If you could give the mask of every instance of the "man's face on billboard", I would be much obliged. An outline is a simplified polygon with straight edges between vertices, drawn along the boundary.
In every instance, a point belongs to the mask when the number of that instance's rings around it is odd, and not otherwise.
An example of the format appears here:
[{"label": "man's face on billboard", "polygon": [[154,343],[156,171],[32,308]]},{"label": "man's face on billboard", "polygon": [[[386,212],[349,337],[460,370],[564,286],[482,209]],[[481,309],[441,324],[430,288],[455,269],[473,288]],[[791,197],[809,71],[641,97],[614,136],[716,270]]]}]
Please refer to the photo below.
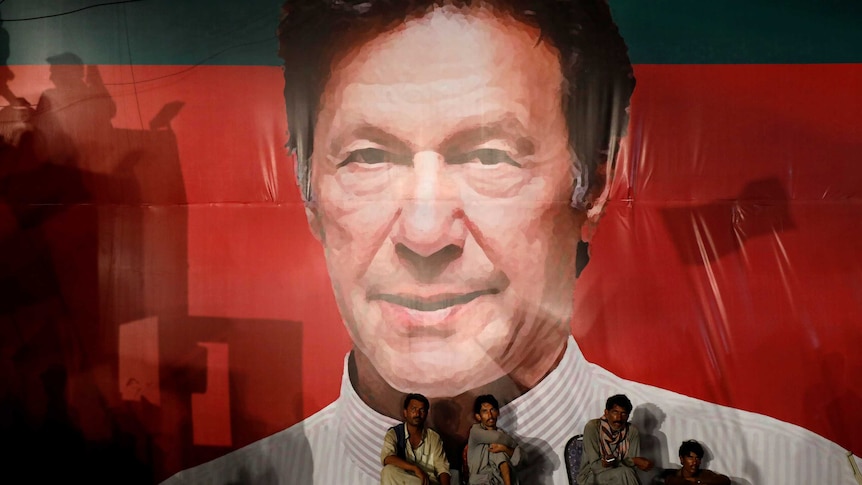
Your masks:
[{"label": "man's face on billboard", "polygon": [[322,98],[314,144],[310,222],[322,241],[338,304],[357,351],[365,355],[384,379],[395,388],[432,396],[452,396],[508,375],[530,387],[544,376],[528,374],[538,360],[558,357],[569,333],[576,242],[584,216],[569,207],[575,175],[561,103],[562,76],[555,48],[539,41],[538,30],[486,9],[439,8],[362,44],[337,60]]}]

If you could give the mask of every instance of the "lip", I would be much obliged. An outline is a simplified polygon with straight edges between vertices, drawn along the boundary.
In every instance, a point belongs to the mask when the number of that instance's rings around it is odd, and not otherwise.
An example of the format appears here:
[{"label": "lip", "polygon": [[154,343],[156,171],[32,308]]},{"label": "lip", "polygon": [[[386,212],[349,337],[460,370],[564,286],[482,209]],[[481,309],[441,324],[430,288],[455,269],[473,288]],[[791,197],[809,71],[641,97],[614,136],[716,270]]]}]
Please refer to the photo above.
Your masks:
[{"label": "lip", "polygon": [[398,294],[382,293],[372,294],[368,296],[368,301],[381,301],[406,308],[406,309],[424,312],[433,312],[468,303],[482,296],[498,294],[500,291],[495,288],[490,288],[471,292],[457,293],[443,293],[425,296],[406,294]]},{"label": "lip", "polygon": [[501,291],[495,287],[480,290],[465,292],[442,292],[434,294],[423,295],[404,293],[389,293],[381,292],[368,295],[368,300],[379,304],[386,320],[397,326],[405,327],[410,330],[423,329],[431,332],[431,336],[444,336],[458,323],[458,315],[468,307],[477,304],[476,300],[486,296],[498,295]]}]

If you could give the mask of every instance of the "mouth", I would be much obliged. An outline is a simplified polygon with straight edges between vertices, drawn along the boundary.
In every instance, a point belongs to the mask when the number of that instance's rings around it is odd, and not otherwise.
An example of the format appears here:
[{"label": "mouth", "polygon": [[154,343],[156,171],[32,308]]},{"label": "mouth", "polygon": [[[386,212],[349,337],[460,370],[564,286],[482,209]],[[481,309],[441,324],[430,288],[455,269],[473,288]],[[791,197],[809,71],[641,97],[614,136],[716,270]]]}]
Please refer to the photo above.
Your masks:
[{"label": "mouth", "polygon": [[381,301],[406,308],[411,310],[425,312],[432,312],[449,308],[468,303],[482,296],[499,294],[501,290],[494,288],[490,288],[466,293],[444,293],[427,297],[416,295],[393,294],[381,293],[368,295],[368,301]]}]

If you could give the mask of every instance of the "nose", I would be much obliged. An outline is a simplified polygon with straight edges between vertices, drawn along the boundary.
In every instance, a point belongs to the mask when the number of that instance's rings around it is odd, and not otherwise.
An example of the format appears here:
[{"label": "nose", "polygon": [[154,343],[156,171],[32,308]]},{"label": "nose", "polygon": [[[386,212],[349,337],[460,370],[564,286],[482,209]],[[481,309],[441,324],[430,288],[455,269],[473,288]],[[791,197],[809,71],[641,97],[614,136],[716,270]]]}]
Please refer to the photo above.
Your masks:
[{"label": "nose", "polygon": [[443,157],[435,152],[424,151],[416,154],[413,160],[413,170],[410,181],[405,186],[400,214],[393,232],[396,253],[405,265],[420,279],[431,279],[461,255],[466,235],[463,206],[459,191],[454,181],[447,173],[447,166]]}]

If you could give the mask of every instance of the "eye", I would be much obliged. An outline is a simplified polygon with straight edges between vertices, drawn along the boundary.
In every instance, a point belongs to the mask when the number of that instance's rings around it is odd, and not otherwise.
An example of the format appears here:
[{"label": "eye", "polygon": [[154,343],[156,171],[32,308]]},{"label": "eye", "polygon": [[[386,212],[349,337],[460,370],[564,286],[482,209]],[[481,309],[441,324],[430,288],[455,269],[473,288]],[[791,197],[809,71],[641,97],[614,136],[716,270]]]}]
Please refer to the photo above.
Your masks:
[{"label": "eye", "polygon": [[373,165],[389,163],[403,163],[404,157],[400,157],[395,154],[379,148],[363,148],[351,152],[346,159],[339,163],[336,167],[337,169],[350,164],[360,164]]},{"label": "eye", "polygon": [[492,148],[482,148],[465,153],[462,155],[458,155],[449,159],[449,163],[457,165],[462,164],[478,162],[482,165],[491,166],[502,164],[506,164],[518,167],[522,166],[511,158],[506,151]]}]

